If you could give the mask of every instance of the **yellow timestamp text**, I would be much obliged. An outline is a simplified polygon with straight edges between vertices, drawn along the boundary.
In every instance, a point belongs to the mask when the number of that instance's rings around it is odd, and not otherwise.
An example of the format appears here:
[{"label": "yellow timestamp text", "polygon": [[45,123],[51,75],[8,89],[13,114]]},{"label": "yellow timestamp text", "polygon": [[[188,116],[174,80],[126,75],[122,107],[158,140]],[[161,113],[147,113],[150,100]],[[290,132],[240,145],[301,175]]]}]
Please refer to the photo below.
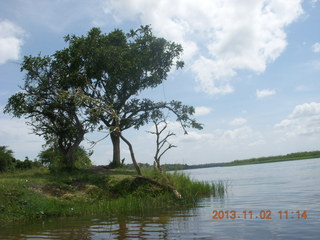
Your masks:
[{"label": "yellow timestamp text", "polygon": [[274,218],[283,219],[307,219],[307,211],[305,210],[299,210],[293,211],[285,210],[281,210],[274,212],[270,210],[262,210],[258,211],[246,210],[241,211],[231,210],[215,210],[211,212],[213,213],[212,219],[220,220],[223,219],[264,219],[269,220]]}]

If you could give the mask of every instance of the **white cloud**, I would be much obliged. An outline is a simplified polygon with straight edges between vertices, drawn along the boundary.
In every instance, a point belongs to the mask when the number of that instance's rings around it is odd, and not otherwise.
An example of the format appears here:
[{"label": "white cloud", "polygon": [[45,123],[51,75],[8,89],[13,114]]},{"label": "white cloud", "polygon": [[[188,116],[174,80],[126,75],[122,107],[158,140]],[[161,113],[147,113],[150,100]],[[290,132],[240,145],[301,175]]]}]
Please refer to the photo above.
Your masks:
[{"label": "white cloud", "polygon": [[250,127],[246,126],[245,126],[232,130],[228,130],[223,133],[222,137],[228,139],[235,140],[246,139],[253,135],[253,131]]},{"label": "white cloud", "polygon": [[192,64],[191,68],[194,73],[196,73],[196,81],[198,84],[197,91],[200,91],[210,95],[223,95],[228,94],[233,92],[234,90],[230,83],[229,79],[223,77],[228,76],[230,77],[236,74],[234,70],[223,67],[224,62],[222,61],[218,62],[208,58],[202,56]]},{"label": "white cloud", "polygon": [[219,129],[214,131],[213,137],[213,143],[218,146],[221,146],[227,149],[235,149],[251,147],[263,144],[265,142],[261,134],[258,132],[252,129],[251,127],[245,125],[231,130],[225,130]]},{"label": "white cloud", "polygon": [[37,157],[37,154],[42,150],[42,146],[44,142],[41,137],[35,135],[30,133],[32,132],[30,129],[25,123],[24,119],[13,119],[1,117],[0,120],[0,126],[2,126],[0,133],[1,145],[6,145],[10,149],[14,151],[14,156],[19,159],[23,160],[25,156],[33,158]]},{"label": "white cloud", "polygon": [[18,60],[20,56],[20,53],[21,47],[23,43],[22,37],[24,33],[24,31],[19,27],[13,23],[7,20],[2,20],[4,21],[0,21],[0,64],[4,64],[6,62],[10,60]]},{"label": "white cloud", "polygon": [[311,0],[311,5],[314,9],[316,6],[317,2],[319,2],[319,0]]},{"label": "white cloud", "polygon": [[226,148],[230,147],[234,145],[243,145],[248,146],[264,142],[262,137],[260,133],[254,130],[248,126],[244,125],[234,129],[217,129],[210,133],[201,132],[195,131],[190,131],[187,135],[179,136],[178,139],[180,143],[180,141],[187,142],[194,142],[194,144],[198,143],[202,141],[209,142],[213,146],[223,146]]},{"label": "white cloud", "polygon": [[[162,133],[160,137],[162,138],[166,136],[169,132],[176,134],[177,136],[180,135],[184,135],[184,132],[182,127],[180,123],[176,121],[173,121],[167,120],[167,126],[165,130]],[[154,129],[156,129],[154,124],[150,124],[146,129],[146,132],[153,132],[157,131]],[[166,125],[163,122],[158,125],[159,130],[161,130]],[[151,139],[155,137],[155,135],[151,134],[150,133],[147,137]],[[175,139],[176,137],[172,136],[171,139]],[[188,132],[189,134],[189,131]]]},{"label": "white cloud", "polygon": [[292,113],[291,115],[290,113],[290,118],[298,118],[312,116],[316,115],[320,116],[320,103],[310,102],[312,103],[306,103],[301,105],[297,105],[294,109]]},{"label": "white cloud", "polygon": [[292,112],[288,117],[288,118],[275,125],[276,128],[285,133],[286,136],[292,136],[315,135],[320,135],[320,103],[312,102],[310,103],[306,103],[296,106]]},{"label": "white cloud", "polygon": [[195,110],[195,114],[193,115],[198,116],[203,116],[208,114],[212,112],[212,109],[208,107],[200,106],[201,107],[196,107]]},{"label": "white cloud", "polygon": [[313,44],[312,48],[313,52],[318,53],[320,53],[320,42],[316,42],[318,43]]},{"label": "white cloud", "polygon": [[199,144],[199,142],[206,141],[212,138],[212,134],[200,132],[192,131],[188,131],[188,134],[183,135],[179,135],[177,138],[177,142],[194,142],[195,144]]},{"label": "white cloud", "polygon": [[246,122],[247,124],[247,120],[244,118],[236,118],[232,120],[229,124],[232,126],[240,126],[245,124]]},{"label": "white cloud", "polygon": [[256,90],[256,97],[260,99],[271,96],[276,94],[276,91],[275,90],[265,89],[263,90]]},{"label": "white cloud", "polygon": [[105,0],[105,12],[112,15],[116,21],[120,22],[124,20],[137,20],[144,24],[151,24],[157,34],[182,44],[185,50],[185,58],[190,68],[194,73],[199,87],[196,89],[211,95],[232,93],[233,88],[230,82],[232,77],[236,75],[238,70],[250,70],[257,73],[265,71],[267,64],[275,60],[283,51],[287,45],[285,27],[297,19],[303,12],[301,5],[302,0],[256,0],[244,1],[204,0],[200,2],[192,0],[176,0],[173,5],[169,0],[154,1],[144,0]]}]

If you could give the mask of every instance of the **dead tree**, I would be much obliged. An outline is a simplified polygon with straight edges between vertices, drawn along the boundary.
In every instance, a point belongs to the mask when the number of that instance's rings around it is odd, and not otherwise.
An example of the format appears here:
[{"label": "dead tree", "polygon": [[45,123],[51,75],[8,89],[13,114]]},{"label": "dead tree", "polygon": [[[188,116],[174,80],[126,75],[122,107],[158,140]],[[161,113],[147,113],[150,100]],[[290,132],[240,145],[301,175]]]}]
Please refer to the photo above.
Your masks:
[{"label": "dead tree", "polygon": [[166,119],[161,119],[163,120],[153,120],[153,122],[155,126],[155,130],[154,132],[150,131],[147,131],[150,133],[156,135],[156,150],[154,158],[154,164],[155,168],[162,172],[160,161],[161,157],[170,149],[176,147],[178,147],[172,144],[167,140],[171,137],[176,135],[170,131],[166,132],[165,138],[161,138],[161,137],[167,128],[168,126]]}]

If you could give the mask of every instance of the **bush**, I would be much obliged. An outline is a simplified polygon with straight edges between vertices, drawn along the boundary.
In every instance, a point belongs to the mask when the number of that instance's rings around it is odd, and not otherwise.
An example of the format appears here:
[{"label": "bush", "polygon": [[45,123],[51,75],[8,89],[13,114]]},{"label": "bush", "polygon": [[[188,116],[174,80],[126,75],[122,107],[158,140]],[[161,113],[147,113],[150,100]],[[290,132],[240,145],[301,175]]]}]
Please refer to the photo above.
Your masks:
[{"label": "bush", "polygon": [[24,169],[29,169],[37,167],[40,167],[41,165],[41,163],[37,161],[33,161],[29,160],[28,156],[27,158],[26,156],[24,161],[17,160],[13,161],[15,162],[15,168],[17,169],[26,170]]},{"label": "bush", "polygon": [[[43,166],[45,166],[49,167],[50,171],[54,171],[60,169],[64,167],[63,162],[63,158],[61,154],[58,149],[52,147],[47,149],[40,152],[38,156],[40,161]],[[77,151],[76,152],[76,168],[87,168],[92,166],[92,161],[91,163],[90,157],[92,154],[92,152],[87,152],[83,147],[79,147]]]},{"label": "bush", "polygon": [[7,150],[7,146],[0,146],[0,172],[4,172],[15,169],[14,168],[14,162],[15,160],[13,156],[13,151],[8,149]]}]

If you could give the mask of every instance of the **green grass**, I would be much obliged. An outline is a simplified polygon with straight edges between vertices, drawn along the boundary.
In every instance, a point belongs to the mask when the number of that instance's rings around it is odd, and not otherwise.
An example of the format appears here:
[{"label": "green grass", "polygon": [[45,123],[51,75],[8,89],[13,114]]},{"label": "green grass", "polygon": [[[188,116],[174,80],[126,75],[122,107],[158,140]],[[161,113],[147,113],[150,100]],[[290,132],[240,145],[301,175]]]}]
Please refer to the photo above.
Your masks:
[{"label": "green grass", "polygon": [[209,183],[193,181],[190,177],[182,173],[175,172],[169,174],[165,172],[165,177],[157,172],[153,171],[144,171],[144,175],[157,180],[163,184],[169,184],[175,187],[182,194],[183,200],[178,200],[171,191],[145,181],[142,181],[135,177],[134,171],[120,169],[111,171],[103,174],[99,174],[83,170],[79,170],[72,173],[64,172],[57,174],[50,174],[46,168],[34,169],[0,174],[0,223],[5,223],[19,220],[38,219],[50,217],[72,216],[106,214],[116,214],[141,212],[159,208],[170,208],[195,204],[201,197],[216,196],[223,197],[225,191],[224,184],[220,183]]}]

